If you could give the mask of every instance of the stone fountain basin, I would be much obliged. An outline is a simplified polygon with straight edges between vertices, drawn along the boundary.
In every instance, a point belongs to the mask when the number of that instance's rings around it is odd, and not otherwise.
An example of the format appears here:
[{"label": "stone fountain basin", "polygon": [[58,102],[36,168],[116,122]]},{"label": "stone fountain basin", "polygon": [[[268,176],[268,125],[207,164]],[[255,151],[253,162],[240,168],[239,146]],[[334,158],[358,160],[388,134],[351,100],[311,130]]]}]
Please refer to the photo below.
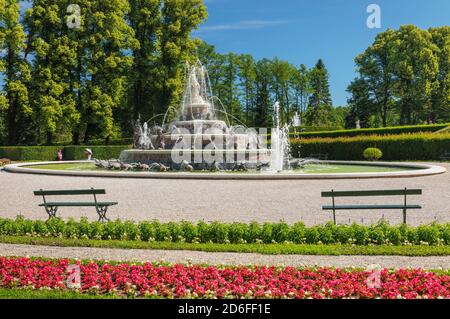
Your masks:
[{"label": "stone fountain basin", "polygon": [[[165,141],[171,141],[175,142],[181,137],[188,138],[192,141],[196,140],[200,140],[206,143],[210,143],[210,140],[220,140],[224,142],[231,141],[237,141],[248,142],[249,139],[247,134],[232,134],[234,135],[223,133],[217,133],[213,132],[211,133],[183,134],[173,133],[169,133],[163,134]],[[156,139],[158,135],[152,135],[152,140]]]},{"label": "stone fountain basin", "polygon": [[192,150],[188,149],[181,150],[139,150],[133,149],[125,150],[121,153],[120,160],[126,163],[142,163],[146,164],[159,163],[169,166],[173,163],[174,156],[186,158],[188,157],[187,161],[191,163],[200,163],[206,159],[210,159],[216,156],[222,158],[224,162],[228,162],[227,167],[231,169],[235,162],[241,162],[254,163],[256,168],[256,163],[261,162],[268,162],[270,159],[270,149],[249,150],[243,149],[196,149]]},{"label": "stone fountain basin", "polygon": [[171,172],[165,173],[143,172],[100,171],[64,171],[34,168],[30,168],[29,166],[64,163],[85,163],[89,161],[71,161],[67,162],[43,162],[12,164],[5,166],[4,170],[8,172],[15,173],[36,174],[66,176],[97,177],[122,178],[171,179],[192,179],[215,180],[298,180],[343,179],[393,178],[409,178],[441,174],[446,173],[446,168],[429,164],[417,163],[368,162],[350,161],[326,161],[330,164],[361,165],[392,167],[402,167],[413,170],[389,172],[351,173],[306,174],[285,172],[273,174],[269,173],[187,173]]}]

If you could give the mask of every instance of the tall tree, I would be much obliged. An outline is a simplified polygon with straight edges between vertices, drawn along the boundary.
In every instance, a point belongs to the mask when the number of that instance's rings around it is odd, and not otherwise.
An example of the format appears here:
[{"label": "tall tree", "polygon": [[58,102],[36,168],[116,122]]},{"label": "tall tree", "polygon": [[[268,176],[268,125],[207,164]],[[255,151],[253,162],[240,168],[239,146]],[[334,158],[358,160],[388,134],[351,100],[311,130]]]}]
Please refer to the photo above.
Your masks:
[{"label": "tall tree", "polygon": [[290,102],[291,104],[290,95],[290,80],[295,69],[291,64],[285,61],[282,61],[276,58],[271,62],[271,66],[273,77],[272,85],[276,100],[280,102],[281,110],[281,118],[284,123],[289,122],[290,115]]},{"label": "tall tree", "polygon": [[301,64],[298,70],[292,74],[291,80],[291,86],[293,87],[294,93],[295,107],[295,111],[299,113],[302,123],[304,122],[304,115],[306,111],[308,104],[309,98],[312,91],[310,84],[310,80],[309,71],[304,64]]},{"label": "tall tree", "polygon": [[132,66],[133,58],[125,54],[126,50],[134,49],[137,45],[132,28],[126,22],[125,15],[131,10],[127,1],[115,0],[104,1],[98,0],[92,2],[89,13],[90,17],[88,26],[89,32],[85,54],[89,58],[86,63],[89,74],[85,86],[86,90],[82,120],[86,125],[84,132],[84,139],[86,143],[93,134],[97,135],[103,138],[107,138],[113,135],[118,127],[115,124],[114,113],[120,105],[126,93],[126,76],[128,71]]},{"label": "tall tree", "polygon": [[256,95],[255,114],[254,126],[257,128],[265,128],[272,124],[272,120],[270,118],[271,99],[270,94],[271,72],[271,63],[268,59],[264,59],[256,63],[256,83],[257,91]]},{"label": "tall tree", "polygon": [[[388,116],[394,107],[394,86],[395,84],[393,70],[395,64],[394,59],[394,50],[393,46],[394,42],[395,32],[391,30],[387,30],[377,36],[374,44],[367,49],[363,54],[357,56],[355,60],[360,79],[365,82],[364,90],[367,96],[363,99],[359,92],[354,90],[362,87],[359,79],[355,80],[354,85],[348,89],[353,93],[357,94],[352,101],[352,103],[360,110],[368,104],[374,107],[374,112],[376,112],[381,120],[382,125],[386,127],[388,124]],[[360,102],[364,104],[356,105],[354,104]]]},{"label": "tall tree", "polygon": [[159,55],[158,48],[158,34],[161,29],[161,15],[160,8],[163,0],[129,0],[130,6],[130,11],[128,17],[129,22],[135,34],[135,37],[139,44],[133,49],[132,53],[134,60],[133,66],[128,76],[129,88],[128,96],[122,117],[126,119],[124,125],[131,127],[130,121],[138,118],[139,114],[143,119],[148,120],[155,115],[155,106],[157,103],[154,93],[159,89],[157,79],[158,75],[157,70],[157,64]]},{"label": "tall tree", "polygon": [[394,53],[393,57],[394,67],[394,71],[396,78],[395,93],[399,98],[398,105],[400,109],[400,124],[417,124],[430,119],[432,113],[431,106],[431,94],[438,84],[436,80],[438,72],[438,60],[435,54],[437,48],[432,42],[431,36],[429,32],[420,29],[412,25],[401,26],[396,33],[394,44]]},{"label": "tall tree", "polygon": [[306,119],[309,125],[320,126],[328,125],[332,120],[331,116],[332,110],[332,101],[329,86],[328,72],[322,60],[320,58],[310,73],[310,81],[312,93],[309,99],[308,108],[306,114]]},{"label": "tall tree", "polygon": [[356,121],[360,120],[360,124],[362,128],[367,128],[371,126],[370,118],[372,114],[374,114],[378,106],[371,97],[369,82],[362,78],[357,78],[350,84],[347,90],[352,96],[348,99],[348,103],[350,107],[350,112],[345,119],[345,127],[353,130],[356,126]]},{"label": "tall tree", "polygon": [[217,53],[214,46],[206,43],[200,40],[197,40],[197,44],[196,55],[201,63],[204,65],[208,72],[212,91],[220,100],[225,99],[224,94],[225,96],[223,85],[227,56],[222,54]]},{"label": "tall tree", "polygon": [[79,114],[75,107],[76,103],[73,95],[70,91],[70,80],[71,72],[76,62],[76,46],[63,30],[65,25],[64,20],[67,7],[64,1],[50,0],[34,0],[32,9],[27,10],[26,17],[26,23],[29,34],[29,50],[33,52],[32,72],[33,80],[30,86],[30,95],[32,99],[32,105],[34,112],[34,120],[37,129],[36,142],[40,142],[42,137],[46,143],[52,143],[57,132],[65,128],[74,126],[79,120]]},{"label": "tall tree", "polygon": [[156,107],[156,113],[165,113],[168,107],[177,106],[183,87],[183,73],[186,61],[189,61],[193,52],[195,52],[195,43],[190,37],[190,33],[199,26],[202,21],[207,17],[207,12],[202,0],[165,0],[162,7],[161,16],[162,21],[161,28],[161,34],[159,38],[160,47],[159,76],[161,89],[159,103]]},{"label": "tall tree", "polygon": [[29,65],[24,57],[25,43],[26,36],[20,22],[19,3],[15,0],[1,0],[0,5],[0,70],[3,74],[4,90],[0,104],[1,108],[1,114],[6,127],[7,133],[6,143],[10,145],[14,145],[20,142],[24,142],[24,135],[32,113],[29,103],[29,98],[27,85],[31,78]]},{"label": "tall tree", "polygon": [[443,26],[445,27],[432,28],[428,31],[431,33],[433,43],[436,45],[437,50],[436,54],[438,58],[439,69],[436,80],[437,84],[432,94],[432,103],[431,112],[429,120],[431,122],[446,122],[450,121],[450,26]]},{"label": "tall tree", "polygon": [[243,107],[245,114],[245,121],[247,124],[251,122],[252,114],[253,110],[252,109],[255,99],[255,91],[256,71],[256,67],[254,59],[251,55],[246,54],[238,56],[238,66],[240,70],[240,85],[242,89],[243,93]]},{"label": "tall tree", "polygon": [[226,57],[226,63],[223,70],[224,71],[222,87],[222,101],[231,121],[231,124],[241,124],[241,107],[239,99],[238,88],[238,76],[239,78],[238,58],[236,54],[230,53]]}]

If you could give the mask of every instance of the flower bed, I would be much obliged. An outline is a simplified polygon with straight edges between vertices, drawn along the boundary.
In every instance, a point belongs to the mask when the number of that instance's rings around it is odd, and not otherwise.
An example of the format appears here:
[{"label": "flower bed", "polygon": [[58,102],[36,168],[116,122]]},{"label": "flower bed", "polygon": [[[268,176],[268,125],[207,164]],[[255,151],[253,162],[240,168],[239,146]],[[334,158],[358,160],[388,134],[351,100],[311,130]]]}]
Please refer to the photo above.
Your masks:
[{"label": "flower bed", "polygon": [[[81,277],[80,285],[75,288],[81,293],[112,294],[133,297],[177,298],[390,298],[450,298],[450,276],[422,270],[401,270],[391,271],[386,269],[378,271],[347,270],[327,268],[312,269],[308,268],[300,269],[289,267],[229,267],[221,266],[177,265],[133,264],[83,263],[78,261],[74,264],[79,266]],[[68,290],[68,279],[71,275],[67,270],[70,263],[68,259],[54,260],[34,260],[27,258],[10,258],[0,257],[0,288],[15,288],[35,290],[40,289]]]}]

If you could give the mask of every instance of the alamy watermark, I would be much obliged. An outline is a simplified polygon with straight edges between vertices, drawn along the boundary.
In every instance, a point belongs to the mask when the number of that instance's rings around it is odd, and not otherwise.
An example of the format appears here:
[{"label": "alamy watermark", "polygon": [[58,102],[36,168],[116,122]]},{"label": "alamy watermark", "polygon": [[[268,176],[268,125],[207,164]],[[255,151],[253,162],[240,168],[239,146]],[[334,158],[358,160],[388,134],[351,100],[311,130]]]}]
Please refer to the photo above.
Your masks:
[{"label": "alamy watermark", "polygon": [[66,269],[67,278],[66,283],[67,288],[72,289],[80,289],[81,287],[81,271],[79,266],[77,265],[68,265]]},{"label": "alamy watermark", "polygon": [[371,265],[366,269],[370,272],[366,282],[367,287],[371,289],[377,289],[381,288],[382,283],[381,280],[381,266],[379,265]]},{"label": "alamy watermark", "polygon": [[243,163],[252,164],[263,163],[267,163],[269,154],[266,140],[263,136],[267,136],[268,129],[259,129],[257,133],[256,129],[242,127],[234,130],[233,134],[228,134],[218,133],[214,127],[203,130],[202,124],[194,123],[193,134],[189,129],[183,128],[179,128],[171,134],[172,143],[174,143],[171,153],[171,159],[176,165],[185,162],[197,164],[207,163],[205,164]]},{"label": "alamy watermark", "polygon": [[81,9],[79,5],[77,4],[71,4],[67,7],[67,11],[68,15],[66,17],[66,24],[69,29],[73,29],[77,30],[81,28]]},{"label": "alamy watermark", "polygon": [[380,29],[381,27],[381,7],[377,4],[369,4],[367,8],[367,13],[371,14],[367,17],[367,27],[370,29]]}]

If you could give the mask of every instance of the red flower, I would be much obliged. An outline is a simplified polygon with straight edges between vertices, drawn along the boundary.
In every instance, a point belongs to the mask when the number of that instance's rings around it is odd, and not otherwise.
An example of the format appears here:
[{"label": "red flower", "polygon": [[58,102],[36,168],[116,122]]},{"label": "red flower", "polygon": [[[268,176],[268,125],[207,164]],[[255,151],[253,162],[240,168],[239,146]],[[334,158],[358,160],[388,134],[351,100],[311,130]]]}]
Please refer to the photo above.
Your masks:
[{"label": "red flower", "polygon": [[[409,299],[422,298],[450,298],[450,276],[417,269],[413,270],[403,269],[392,271],[385,269],[379,271],[379,285],[368,285],[368,280],[372,272],[326,268],[312,268],[298,269],[291,267],[282,268],[272,267],[237,267],[185,265],[160,266],[148,263],[140,265],[121,264],[117,265],[91,263],[83,264],[78,262],[81,274],[80,293],[113,293],[138,296],[152,295],[157,297],[190,298],[223,298],[228,297],[239,298],[243,297],[250,298],[405,298]],[[27,287],[33,289],[68,289],[68,278],[71,274],[67,270],[70,260],[32,260],[28,258],[10,258],[0,257],[0,288]]]}]

